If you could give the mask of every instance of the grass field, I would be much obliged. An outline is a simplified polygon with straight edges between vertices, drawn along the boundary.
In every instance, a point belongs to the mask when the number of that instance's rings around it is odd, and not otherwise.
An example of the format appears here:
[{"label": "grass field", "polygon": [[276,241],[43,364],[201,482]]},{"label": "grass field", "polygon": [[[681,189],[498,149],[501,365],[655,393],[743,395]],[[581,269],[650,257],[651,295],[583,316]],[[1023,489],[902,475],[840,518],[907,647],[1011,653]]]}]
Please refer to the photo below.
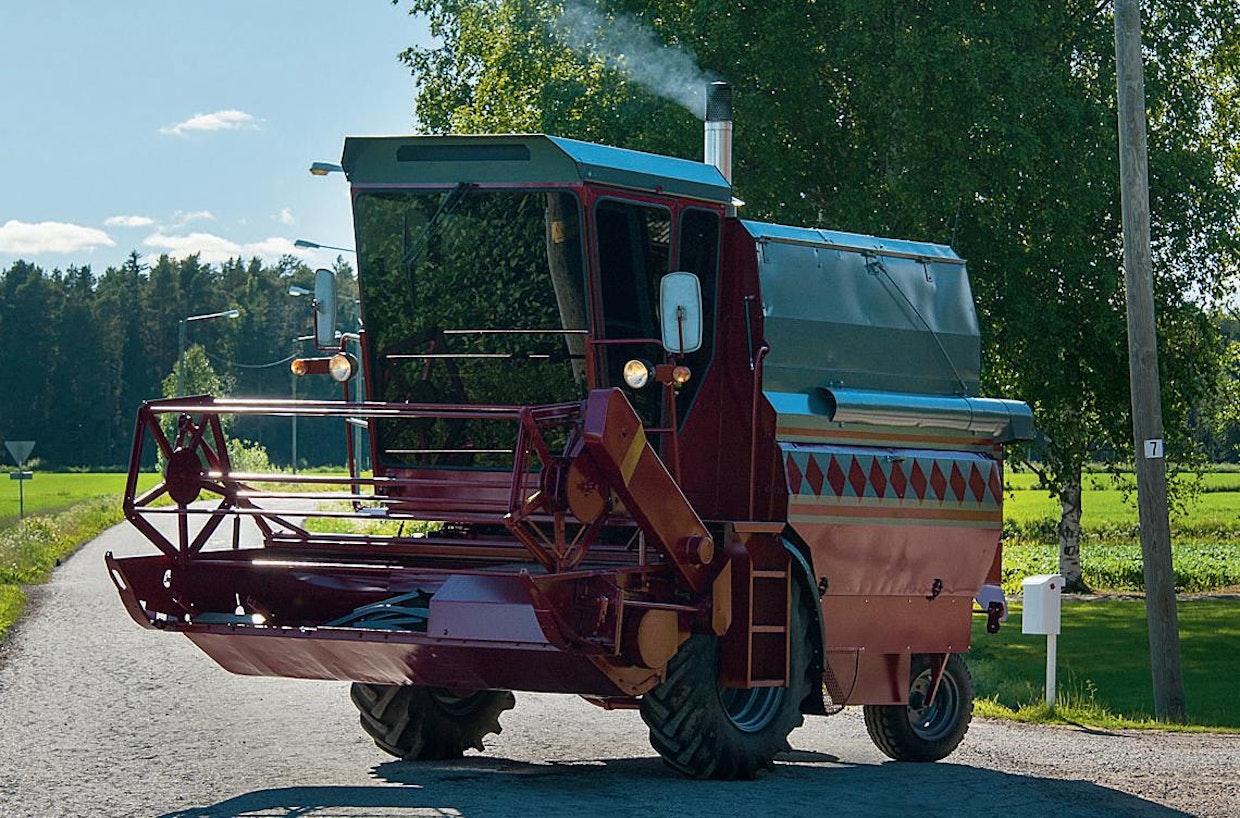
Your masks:
[{"label": "grass field", "polygon": [[[1104,727],[1153,720],[1152,685],[1144,602],[1138,599],[1065,600],[1062,616],[1062,632],[1058,641],[1058,696],[1062,717]],[[1240,599],[1198,599],[1179,602],[1178,609],[1186,702],[1191,724],[1240,730],[1240,709],[1236,702],[1236,681],[1240,676],[1240,621]],[[1014,605],[1008,621],[996,636],[984,633],[984,623],[975,623],[972,651],[968,659],[978,699],[990,699],[998,708],[980,708],[980,713],[1013,713],[1022,708],[1037,713],[1044,698],[1046,637],[1021,634],[1021,609]]]},{"label": "grass field", "polygon": [[[1177,590],[1182,593],[1240,589],[1240,472],[1218,471],[1201,476],[1196,493],[1171,515],[1172,547]],[[1116,486],[1109,474],[1086,475],[1083,498],[1081,553],[1085,583],[1094,589],[1121,592],[1140,592],[1144,586],[1138,517],[1134,494]],[[1009,471],[1006,477],[1008,490],[1004,511],[1004,588],[1009,593],[1019,593],[1022,578],[1031,574],[1055,572],[1059,566],[1056,527],[1060,512],[1058,502],[1037,486],[1034,474]]]},{"label": "grass field", "polygon": [[[25,520],[19,519],[18,483],[0,475],[0,640],[24,608],[25,596],[21,586],[46,581],[57,563],[108,527],[122,520],[121,501],[126,475],[118,473],[52,473],[36,472],[35,478],[25,483]],[[144,488],[155,484],[156,475],[143,475],[140,486]]]},{"label": "grass field", "polygon": [[[1188,531],[1213,531],[1240,539],[1240,472],[1219,472],[1206,473],[1201,477],[1200,490],[1179,512],[1171,514],[1173,529]],[[1087,474],[1084,479],[1082,504],[1083,510],[1082,526],[1088,532],[1135,532],[1137,517],[1135,490],[1126,491],[1116,486],[1109,474]],[[1009,490],[1005,499],[1004,514],[1006,523],[1015,528],[1031,527],[1044,520],[1058,521],[1060,514],[1059,503],[1044,490],[1036,488],[1037,478],[1031,473],[1008,470],[1004,478]]]},{"label": "grass field", "polygon": [[[124,490],[126,475],[122,473],[69,473],[35,472],[34,479],[24,482],[24,505],[27,516],[57,512],[82,501],[105,496],[114,496],[118,503]],[[19,517],[19,483],[0,473],[0,528],[10,525]],[[140,485],[144,488],[155,484],[156,474],[143,475]]]}]

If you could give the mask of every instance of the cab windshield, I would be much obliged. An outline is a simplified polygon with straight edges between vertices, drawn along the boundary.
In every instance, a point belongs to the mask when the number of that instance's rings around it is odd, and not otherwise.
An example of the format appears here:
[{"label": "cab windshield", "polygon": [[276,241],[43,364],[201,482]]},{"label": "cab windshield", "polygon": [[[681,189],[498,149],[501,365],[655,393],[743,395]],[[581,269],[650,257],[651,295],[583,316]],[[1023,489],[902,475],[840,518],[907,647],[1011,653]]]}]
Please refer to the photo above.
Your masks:
[{"label": "cab windshield", "polygon": [[[360,282],[374,400],[423,404],[468,405],[539,405],[579,400],[586,394],[585,339],[588,323],[584,286],[580,209],[576,196],[564,191],[482,190],[463,184],[451,189],[360,192],[354,204]],[[491,420],[381,420],[374,429],[384,466],[511,467],[516,428]]]}]

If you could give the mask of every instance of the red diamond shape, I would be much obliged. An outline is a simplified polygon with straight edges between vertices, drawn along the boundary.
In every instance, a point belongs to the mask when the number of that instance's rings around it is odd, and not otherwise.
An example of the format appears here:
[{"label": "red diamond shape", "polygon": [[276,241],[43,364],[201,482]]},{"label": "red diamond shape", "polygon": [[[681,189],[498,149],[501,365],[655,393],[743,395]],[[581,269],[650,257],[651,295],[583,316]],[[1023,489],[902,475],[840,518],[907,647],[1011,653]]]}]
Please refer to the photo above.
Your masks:
[{"label": "red diamond shape", "polygon": [[872,462],[869,477],[870,484],[874,487],[877,497],[880,498],[884,497],[887,485],[887,477],[883,470],[878,458],[874,458]]},{"label": "red diamond shape", "polygon": [[788,453],[786,460],[786,469],[791,493],[795,495],[800,494],[803,483],[803,475],[792,454]]},{"label": "red diamond shape", "polygon": [[996,503],[1002,503],[1003,496],[1002,471],[998,464],[991,464],[989,479],[989,490],[993,498]]},{"label": "red diamond shape", "polygon": [[823,475],[821,470],[814,455],[810,453],[808,460],[805,476],[815,496],[821,496],[823,485]]},{"label": "red diamond shape", "polygon": [[976,502],[981,503],[984,497],[986,489],[986,485],[976,464],[971,467],[968,484],[971,492]]},{"label": "red diamond shape", "polygon": [[853,457],[851,461],[848,480],[853,490],[854,497],[864,497],[867,482],[867,478],[857,458]]},{"label": "red diamond shape", "polygon": [[945,497],[945,492],[947,485],[947,481],[937,461],[935,461],[932,468],[930,479],[930,485],[934,492],[935,498],[942,502]]},{"label": "red diamond shape", "polygon": [[907,479],[904,473],[901,463],[897,461],[892,464],[890,479],[890,485],[897,497],[903,499],[905,495],[905,490],[907,486]]},{"label": "red diamond shape", "polygon": [[837,458],[831,455],[827,476],[827,480],[833,490],[836,497],[843,497],[845,482],[845,476],[842,469],[839,464]]},{"label": "red diamond shape", "polygon": [[914,461],[913,467],[910,479],[910,484],[918,500],[924,500],[927,486],[927,482],[919,461]]},{"label": "red diamond shape", "polygon": [[953,462],[950,474],[950,484],[954,500],[959,503],[963,503],[967,486],[965,478],[957,463]]}]

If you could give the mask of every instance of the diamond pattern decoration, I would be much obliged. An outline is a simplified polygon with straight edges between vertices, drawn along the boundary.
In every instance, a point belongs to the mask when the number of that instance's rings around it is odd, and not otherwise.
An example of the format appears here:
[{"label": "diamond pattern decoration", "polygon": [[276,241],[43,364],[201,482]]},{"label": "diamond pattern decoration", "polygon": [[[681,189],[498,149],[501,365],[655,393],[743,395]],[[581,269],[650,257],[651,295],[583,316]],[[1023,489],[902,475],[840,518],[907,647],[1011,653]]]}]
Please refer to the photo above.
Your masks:
[{"label": "diamond pattern decoration", "polygon": [[803,481],[803,474],[799,466],[794,458],[790,456],[786,458],[786,469],[790,492],[794,495],[800,494]]},{"label": "diamond pattern decoration", "polygon": [[980,503],[984,499],[986,488],[986,484],[977,466],[973,465],[970,469],[970,474],[968,482],[969,489],[975,501]]},{"label": "diamond pattern decoration", "polygon": [[930,477],[930,486],[934,493],[934,499],[937,499],[940,503],[944,501],[946,497],[947,480],[940,466],[939,461],[935,460],[932,465]]},{"label": "diamond pattern decoration", "polygon": [[896,496],[903,501],[908,483],[901,462],[897,461],[892,463],[890,479],[890,485]]},{"label": "diamond pattern decoration", "polygon": [[869,481],[874,490],[876,496],[881,499],[885,494],[888,482],[887,478],[880,463],[878,458],[873,458],[869,472]]},{"label": "diamond pattern decoration", "polygon": [[959,502],[963,501],[966,488],[966,481],[957,463],[953,463],[950,472],[950,486],[952,490],[952,494],[950,498],[945,497],[944,499],[953,499]]},{"label": "diamond pattern decoration", "polygon": [[964,510],[971,508],[996,508],[1001,504],[1003,493],[1000,463],[985,455],[965,452],[921,452],[908,456],[877,456],[860,449],[800,446],[786,451],[785,466],[789,489],[793,495],[833,498],[844,501],[874,500],[903,505],[955,505]]},{"label": "diamond pattern decoration", "polygon": [[991,469],[988,482],[990,494],[993,502],[1000,503],[1003,498],[1003,488],[1001,470],[997,467]]},{"label": "diamond pattern decoration", "polygon": [[845,478],[843,471],[835,457],[831,457],[828,472],[828,481],[836,496],[843,496],[844,492]]},{"label": "diamond pattern decoration", "polygon": [[910,482],[913,491],[918,500],[924,500],[927,486],[927,481],[923,470],[919,461],[914,461]]},{"label": "diamond pattern decoration", "polygon": [[852,457],[850,466],[848,480],[855,496],[860,497],[864,497],[866,493],[866,488],[868,484],[868,477],[865,473],[857,457]]}]

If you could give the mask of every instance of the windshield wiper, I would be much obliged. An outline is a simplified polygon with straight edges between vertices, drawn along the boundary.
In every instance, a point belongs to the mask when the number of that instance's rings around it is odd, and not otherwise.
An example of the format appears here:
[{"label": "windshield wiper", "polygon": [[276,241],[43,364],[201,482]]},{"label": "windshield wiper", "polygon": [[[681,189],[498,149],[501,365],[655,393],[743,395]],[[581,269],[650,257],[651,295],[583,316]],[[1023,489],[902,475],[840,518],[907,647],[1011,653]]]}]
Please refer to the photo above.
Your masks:
[{"label": "windshield wiper", "polygon": [[459,182],[451,189],[427,222],[426,227],[412,246],[406,248],[402,256],[401,263],[412,277],[412,265],[423,253],[431,240],[439,232],[446,217],[459,205],[473,185],[465,182]]}]

